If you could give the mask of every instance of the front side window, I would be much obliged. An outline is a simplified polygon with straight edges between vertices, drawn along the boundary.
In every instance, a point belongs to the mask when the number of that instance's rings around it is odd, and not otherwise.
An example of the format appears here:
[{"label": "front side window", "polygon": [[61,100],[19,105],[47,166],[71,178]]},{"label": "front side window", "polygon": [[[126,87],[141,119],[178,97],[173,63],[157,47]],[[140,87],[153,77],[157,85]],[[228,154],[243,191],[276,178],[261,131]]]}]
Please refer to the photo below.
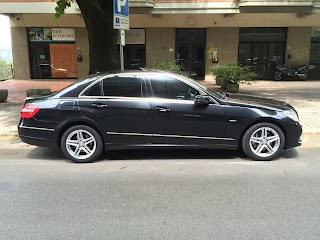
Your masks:
[{"label": "front side window", "polygon": [[142,90],[140,78],[133,76],[117,76],[115,77],[107,78],[103,80],[103,92],[104,96],[111,97],[142,97]]},{"label": "front side window", "polygon": [[150,78],[150,81],[154,97],[159,98],[173,99],[190,100],[194,100],[195,96],[199,95],[199,91],[198,91],[181,81],[177,79],[165,76],[154,76]]}]

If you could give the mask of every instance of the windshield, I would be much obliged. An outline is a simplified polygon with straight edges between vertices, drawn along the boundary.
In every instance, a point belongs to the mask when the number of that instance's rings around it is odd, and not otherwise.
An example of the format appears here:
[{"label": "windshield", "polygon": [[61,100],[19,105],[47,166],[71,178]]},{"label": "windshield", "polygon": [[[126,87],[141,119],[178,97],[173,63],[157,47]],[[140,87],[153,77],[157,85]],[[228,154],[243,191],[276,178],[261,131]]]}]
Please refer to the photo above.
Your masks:
[{"label": "windshield", "polygon": [[191,78],[183,76],[183,78],[187,79],[190,83],[191,82],[195,85],[199,87],[210,94],[219,99],[224,99],[225,97],[225,95],[224,94],[211,89],[197,81]]}]

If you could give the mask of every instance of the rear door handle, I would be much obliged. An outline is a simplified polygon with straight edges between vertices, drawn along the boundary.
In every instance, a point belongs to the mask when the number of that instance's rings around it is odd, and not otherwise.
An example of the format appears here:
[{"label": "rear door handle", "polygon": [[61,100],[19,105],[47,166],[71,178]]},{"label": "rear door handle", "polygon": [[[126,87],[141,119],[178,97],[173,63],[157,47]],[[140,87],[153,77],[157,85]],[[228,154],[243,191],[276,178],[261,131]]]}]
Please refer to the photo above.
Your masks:
[{"label": "rear door handle", "polygon": [[97,104],[93,103],[92,106],[98,108],[107,108],[107,105],[103,104]]},{"label": "rear door handle", "polygon": [[168,108],[160,107],[156,106],[158,107],[155,107],[156,110],[160,112],[168,112],[172,111]]}]

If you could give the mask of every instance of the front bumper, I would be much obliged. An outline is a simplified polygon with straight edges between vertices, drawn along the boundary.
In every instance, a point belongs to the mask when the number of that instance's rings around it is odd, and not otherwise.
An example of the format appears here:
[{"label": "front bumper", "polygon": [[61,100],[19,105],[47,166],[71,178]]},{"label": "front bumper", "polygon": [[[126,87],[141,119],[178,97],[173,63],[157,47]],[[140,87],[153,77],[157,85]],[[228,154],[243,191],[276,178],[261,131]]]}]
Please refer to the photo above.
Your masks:
[{"label": "front bumper", "polygon": [[290,123],[286,125],[286,140],[285,149],[288,149],[303,145],[302,144],[301,136],[302,134],[302,127],[299,123],[295,122],[296,123]]}]

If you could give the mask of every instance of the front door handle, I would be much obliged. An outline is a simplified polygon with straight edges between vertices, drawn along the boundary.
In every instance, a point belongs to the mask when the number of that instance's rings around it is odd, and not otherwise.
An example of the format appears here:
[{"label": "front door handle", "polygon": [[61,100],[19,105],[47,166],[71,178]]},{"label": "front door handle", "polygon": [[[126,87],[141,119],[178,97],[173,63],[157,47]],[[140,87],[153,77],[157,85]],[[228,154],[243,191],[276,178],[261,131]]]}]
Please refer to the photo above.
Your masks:
[{"label": "front door handle", "polygon": [[160,112],[168,112],[172,111],[168,108],[160,107],[156,106],[158,107],[155,107],[156,110]]},{"label": "front door handle", "polygon": [[93,103],[92,106],[98,108],[107,108],[107,105],[101,104],[97,104]]}]

